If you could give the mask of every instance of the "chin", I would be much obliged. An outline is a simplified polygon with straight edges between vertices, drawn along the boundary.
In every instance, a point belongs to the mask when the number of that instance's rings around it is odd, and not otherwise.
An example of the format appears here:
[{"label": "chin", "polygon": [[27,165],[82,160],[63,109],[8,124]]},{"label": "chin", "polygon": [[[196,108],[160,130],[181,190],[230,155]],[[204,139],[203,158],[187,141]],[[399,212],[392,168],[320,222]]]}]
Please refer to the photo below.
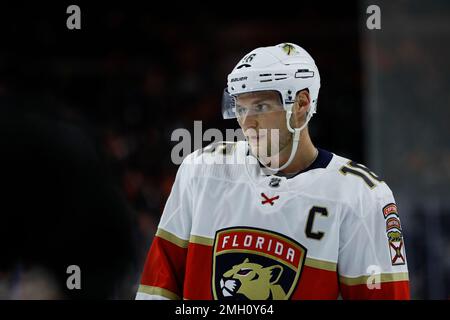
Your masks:
[{"label": "chin", "polygon": [[276,162],[277,162],[278,155],[273,156],[269,154],[270,155],[267,155],[268,151],[266,149],[259,147],[255,145],[250,144],[250,149],[251,147],[252,154],[256,156],[260,162],[266,165],[271,165]]}]

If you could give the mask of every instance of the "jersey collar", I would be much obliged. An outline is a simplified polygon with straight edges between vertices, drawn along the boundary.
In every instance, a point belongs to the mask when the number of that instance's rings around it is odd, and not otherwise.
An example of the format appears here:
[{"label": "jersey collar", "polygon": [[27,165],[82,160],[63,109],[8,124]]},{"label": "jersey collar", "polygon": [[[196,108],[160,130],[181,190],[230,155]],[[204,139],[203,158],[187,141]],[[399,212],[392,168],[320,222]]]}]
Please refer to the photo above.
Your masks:
[{"label": "jersey collar", "polygon": [[[322,168],[326,168],[331,161],[333,157],[333,153],[330,152],[324,149],[318,148],[318,155],[314,161],[306,168],[296,173],[292,174],[276,173],[275,175],[289,179],[293,178],[298,175],[314,169]],[[260,166],[263,170],[264,166],[258,160]],[[248,149],[247,151],[247,156],[250,154]]]},{"label": "jersey collar", "polygon": [[294,178],[296,176],[303,173],[314,169],[325,168],[326,168],[331,161],[334,154],[326,150],[320,148],[316,148],[318,149],[318,155],[314,161],[306,168],[296,173],[292,174],[290,174],[278,173],[274,175],[285,177],[288,179]]}]

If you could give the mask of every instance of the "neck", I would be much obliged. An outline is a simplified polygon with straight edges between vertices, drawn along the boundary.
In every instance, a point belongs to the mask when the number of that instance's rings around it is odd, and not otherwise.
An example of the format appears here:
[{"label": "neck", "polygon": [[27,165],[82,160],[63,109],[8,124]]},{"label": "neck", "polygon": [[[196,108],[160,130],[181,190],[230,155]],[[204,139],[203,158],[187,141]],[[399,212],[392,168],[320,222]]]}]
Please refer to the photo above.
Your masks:
[{"label": "neck", "polygon": [[[307,130],[302,130],[300,137],[300,141],[295,154],[294,158],[290,164],[280,172],[286,175],[294,174],[305,169],[313,163],[317,156],[317,150],[311,140]],[[292,143],[291,146],[285,150],[280,153],[280,163],[283,164],[289,159],[292,148]]]}]

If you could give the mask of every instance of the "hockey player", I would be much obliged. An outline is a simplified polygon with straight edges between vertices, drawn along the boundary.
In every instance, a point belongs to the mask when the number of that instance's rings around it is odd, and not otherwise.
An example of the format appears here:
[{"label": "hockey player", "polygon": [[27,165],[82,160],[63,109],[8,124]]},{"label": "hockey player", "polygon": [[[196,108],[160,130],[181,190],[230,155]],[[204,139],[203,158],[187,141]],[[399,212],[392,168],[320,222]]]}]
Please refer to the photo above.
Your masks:
[{"label": "hockey player", "polygon": [[338,299],[409,299],[409,281],[403,234],[394,197],[387,184],[365,166],[325,150],[315,147],[310,138],[307,125],[316,110],[320,84],[319,71],[313,59],[303,48],[291,43],[284,43],[275,46],[258,48],[246,55],[230,73],[222,105],[224,118],[236,118],[246,137],[246,141],[215,143],[188,156],[180,167],[147,258],[136,299]]}]

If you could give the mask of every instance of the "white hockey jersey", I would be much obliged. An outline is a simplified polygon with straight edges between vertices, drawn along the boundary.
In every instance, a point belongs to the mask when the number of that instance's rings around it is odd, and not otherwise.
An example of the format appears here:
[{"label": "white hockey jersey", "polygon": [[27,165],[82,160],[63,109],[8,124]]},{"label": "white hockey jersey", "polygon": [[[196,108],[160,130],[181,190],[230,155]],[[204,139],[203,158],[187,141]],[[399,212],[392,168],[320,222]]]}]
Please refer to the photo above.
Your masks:
[{"label": "white hockey jersey", "polygon": [[136,299],[243,299],[255,300],[278,299],[335,299],[340,296],[345,299],[409,299],[409,281],[403,234],[393,194],[385,182],[364,166],[319,148],[318,158],[306,169],[290,178],[265,174],[254,157],[249,155],[246,141],[234,143],[216,143],[193,153],[185,159],[179,169],[145,264]]}]

